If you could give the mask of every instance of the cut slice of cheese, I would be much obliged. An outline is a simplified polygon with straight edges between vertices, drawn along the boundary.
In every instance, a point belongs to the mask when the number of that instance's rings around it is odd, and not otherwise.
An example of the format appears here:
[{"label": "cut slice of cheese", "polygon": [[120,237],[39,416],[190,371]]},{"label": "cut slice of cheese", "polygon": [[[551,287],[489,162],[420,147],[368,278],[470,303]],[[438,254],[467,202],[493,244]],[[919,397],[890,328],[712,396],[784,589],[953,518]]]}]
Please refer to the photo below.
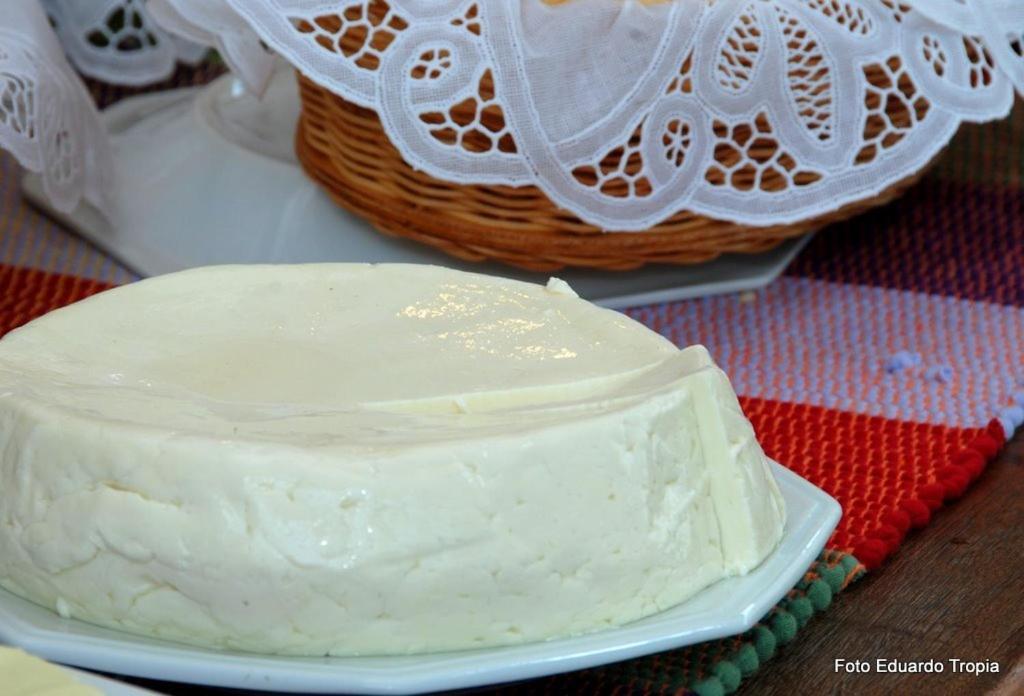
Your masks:
[{"label": "cut slice of cheese", "polygon": [[0,692],[5,696],[103,696],[99,690],[76,680],[71,672],[17,649],[0,646]]},{"label": "cut slice of cheese", "polygon": [[209,646],[291,654],[388,654],[456,649],[537,640],[620,624],[675,605],[719,578],[748,571],[766,558],[781,537],[785,514],[781,496],[728,381],[701,346],[682,350],[631,319],[580,300],[560,281],[540,286],[427,266],[337,265],[212,267],[151,279],[104,293],[41,318],[0,340],[0,585],[42,604],[97,624]]}]

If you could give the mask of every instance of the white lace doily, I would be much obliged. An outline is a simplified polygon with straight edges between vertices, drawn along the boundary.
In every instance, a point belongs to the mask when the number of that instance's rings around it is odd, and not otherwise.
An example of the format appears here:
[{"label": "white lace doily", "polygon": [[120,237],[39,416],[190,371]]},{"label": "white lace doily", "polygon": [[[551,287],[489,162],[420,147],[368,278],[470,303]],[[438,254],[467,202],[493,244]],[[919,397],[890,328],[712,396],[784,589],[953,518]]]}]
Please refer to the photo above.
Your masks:
[{"label": "white lace doily", "polygon": [[178,36],[186,37],[197,45],[215,46],[220,54],[251,92],[261,96],[268,84],[273,70],[274,55],[266,49],[252,32],[244,29],[245,23],[228,5],[221,2],[192,3],[179,0],[149,0],[146,6],[149,13],[164,27]]},{"label": "white lace doily", "polygon": [[101,210],[108,210],[107,189],[111,168],[106,133],[100,123],[92,99],[69,64],[43,10],[36,2],[13,2],[6,5],[0,18],[0,147],[13,153],[23,167],[41,174],[45,192],[56,208],[66,212],[72,211],[83,197]]},{"label": "white lace doily", "polygon": [[211,44],[193,41],[167,32],[152,19],[144,0],[40,0],[50,18],[70,60],[81,73],[111,84],[138,86],[160,81],[171,75],[177,63],[195,64],[204,58]]},{"label": "white lace doily", "polygon": [[[410,164],[448,182],[538,185],[560,206],[607,230],[644,230],[681,209],[748,224],[779,224],[807,218],[874,195],[923,167],[948,141],[961,122],[1003,117],[1012,105],[1014,85],[1024,90],[1024,1],[1004,0],[684,0],[646,5],[635,0],[574,0],[556,5],[530,0],[149,0],[45,0],[59,27],[79,26],[76,36],[93,74],[125,83],[121,47],[139,47],[138,61],[167,66],[171,42],[161,40],[153,19],[199,43],[214,43],[250,87],[258,93],[272,70],[268,46],[326,88],[378,113],[389,136]],[[109,168],[96,115],[34,3],[24,0],[0,15],[0,144],[43,175],[54,202],[66,210],[83,195],[98,205]],[[80,29],[91,25],[106,38],[99,40]],[[463,119],[466,104],[476,109],[476,119]],[[105,41],[108,53],[91,50]]]},{"label": "white lace doily", "polygon": [[[710,216],[760,226],[804,219],[874,195],[923,167],[948,141],[961,122],[1003,117],[1012,105],[1014,84],[1024,90],[1024,1],[1003,0],[684,0],[646,5],[633,0],[574,0],[560,5],[533,0],[217,0],[243,21],[218,23],[216,33],[237,45],[265,43],[319,84],[379,114],[389,136],[410,164],[448,182],[538,185],[558,204],[605,230],[643,230],[684,208]],[[211,8],[211,0],[157,0],[172,3],[182,14]],[[469,101],[479,114],[472,123],[452,116],[451,107]],[[261,69],[235,57],[234,65],[254,73]],[[481,89],[481,78],[489,72],[495,87]]]}]

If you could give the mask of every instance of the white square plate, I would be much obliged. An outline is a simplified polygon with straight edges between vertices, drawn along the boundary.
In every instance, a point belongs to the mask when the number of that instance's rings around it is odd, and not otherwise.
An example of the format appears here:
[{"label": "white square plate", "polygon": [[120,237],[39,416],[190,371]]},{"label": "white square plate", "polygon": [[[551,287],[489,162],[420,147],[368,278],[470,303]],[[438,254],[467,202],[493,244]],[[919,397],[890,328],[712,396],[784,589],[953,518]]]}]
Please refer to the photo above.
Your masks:
[{"label": "white square plate", "polygon": [[[551,274],[525,271],[493,263],[466,263],[425,245],[377,233],[366,221],[338,207],[300,168],[292,150],[299,103],[294,70],[283,66],[260,101],[243,91],[229,74],[207,86],[142,95],[120,101],[102,113],[113,144],[114,182],[109,191],[116,213],[111,223],[86,204],[68,216],[50,207],[38,176],[27,175],[24,191],[33,202],[141,275],[156,275],[197,266],[230,263],[300,263],[317,261],[432,264],[544,284]],[[760,254],[726,254],[710,262],[683,266],[652,264],[632,272],[568,269],[556,273],[583,297],[611,309],[761,288],[777,278],[809,240],[806,235]]]},{"label": "white square plate", "polygon": [[680,606],[627,625],[581,636],[517,646],[450,653],[394,657],[328,658],[298,658],[211,651],[132,635],[60,618],[57,614],[0,590],[0,640],[53,661],[106,672],[154,679],[261,690],[314,693],[409,694],[510,682],[592,667],[742,633],[754,625],[798,582],[825,544],[841,515],[840,505],[827,494],[780,465],[773,463],[773,470],[787,505],[788,518],[780,546],[757,568],[746,576],[719,581]]}]

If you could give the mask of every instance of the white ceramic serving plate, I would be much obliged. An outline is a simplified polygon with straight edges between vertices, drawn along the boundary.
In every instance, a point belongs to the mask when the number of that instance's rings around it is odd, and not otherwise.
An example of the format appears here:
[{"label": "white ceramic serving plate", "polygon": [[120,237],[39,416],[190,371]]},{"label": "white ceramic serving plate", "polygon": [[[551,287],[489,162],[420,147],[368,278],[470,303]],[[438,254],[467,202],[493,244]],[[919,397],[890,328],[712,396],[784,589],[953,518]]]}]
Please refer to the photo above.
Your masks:
[{"label": "white ceramic serving plate", "polygon": [[778,464],[772,465],[789,511],[783,538],[775,552],[750,574],[718,582],[678,607],[624,626],[586,635],[518,646],[440,654],[394,657],[329,658],[294,658],[211,651],[131,635],[68,619],[0,590],[0,641],[18,646],[52,661],[108,672],[157,679],[260,690],[316,693],[409,694],[510,682],[597,666],[744,632],[755,623],[796,584],[823,547],[841,516],[839,504],[824,492]]},{"label": "white ceramic serving plate", "polygon": [[[300,106],[292,69],[279,71],[261,102],[246,94],[229,75],[204,88],[169,91],[125,99],[102,114],[111,136],[115,164],[112,219],[108,221],[87,205],[65,216],[49,207],[37,176],[26,177],[25,190],[30,199],[140,275],[156,275],[196,266],[226,263],[294,263],[323,261],[427,263],[545,283],[549,274],[520,271],[502,265],[465,263],[419,243],[378,234],[367,222],[339,208],[303,173],[293,155],[293,137]],[[730,254],[705,264],[689,266],[652,265],[630,273],[567,269],[557,273],[587,299],[614,308],[760,288],[775,280],[809,239],[804,236],[760,255]]]}]

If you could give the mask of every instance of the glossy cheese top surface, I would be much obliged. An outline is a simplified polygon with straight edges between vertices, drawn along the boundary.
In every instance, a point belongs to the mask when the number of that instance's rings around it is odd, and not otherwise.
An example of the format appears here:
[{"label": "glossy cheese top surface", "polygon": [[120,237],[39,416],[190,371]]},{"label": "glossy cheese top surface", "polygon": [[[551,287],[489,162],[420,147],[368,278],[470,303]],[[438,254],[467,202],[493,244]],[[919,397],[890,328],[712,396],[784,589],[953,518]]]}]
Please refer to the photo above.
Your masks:
[{"label": "glossy cheese top surface", "polygon": [[[8,335],[0,344],[0,388],[84,416],[205,435],[283,439],[295,443],[400,441],[406,431],[419,440],[425,427],[444,437],[501,427],[509,410],[517,423],[532,420],[521,413],[569,402],[594,404],[615,396],[616,389],[680,353],[670,342],[627,317],[580,300],[565,284],[553,279],[547,287],[428,266],[327,264],[322,265],[209,267],[151,279],[112,290],[50,314]],[[450,414],[469,415],[455,423]]]}]

